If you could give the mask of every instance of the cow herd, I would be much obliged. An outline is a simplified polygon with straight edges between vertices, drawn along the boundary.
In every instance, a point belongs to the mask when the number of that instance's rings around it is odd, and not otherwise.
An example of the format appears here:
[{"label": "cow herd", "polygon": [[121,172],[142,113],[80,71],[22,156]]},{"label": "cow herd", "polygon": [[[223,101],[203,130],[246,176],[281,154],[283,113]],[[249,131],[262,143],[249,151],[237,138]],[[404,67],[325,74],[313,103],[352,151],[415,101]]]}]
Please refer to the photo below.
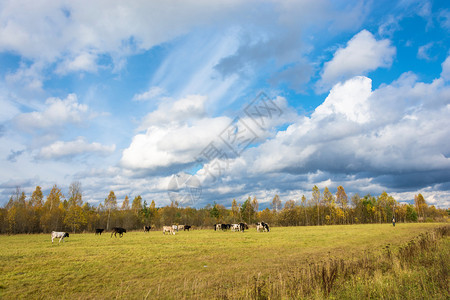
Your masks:
[{"label": "cow herd", "polygon": [[[223,231],[230,230],[234,232],[243,232],[249,229],[249,227],[246,223],[242,223],[230,224],[214,224],[214,230],[217,231],[221,230]],[[189,225],[173,225],[171,226],[163,226],[162,230],[164,235],[167,233],[175,235],[179,230],[188,231],[193,227]],[[59,238],[59,243],[64,240],[65,237],[69,237],[69,233],[65,232],[60,232],[52,231],[51,235],[52,243],[55,238]],[[111,239],[113,235],[117,238],[117,233],[121,239],[122,236],[123,238],[123,234],[126,233],[126,229],[119,227],[113,227],[111,233]],[[263,222],[258,222],[256,225],[257,232],[268,232],[270,231],[268,223]],[[101,235],[105,230],[99,228],[95,230],[95,235]],[[144,232],[149,232],[152,227],[150,226],[144,226]]]},{"label": "cow herd", "polygon": [[[249,226],[245,223],[240,222],[242,223],[230,224],[215,224],[214,226],[214,230],[217,231],[221,230],[223,231],[230,230],[236,232],[236,231],[243,232],[249,229]],[[259,222],[256,224],[256,228],[258,232],[262,231],[263,232],[268,232],[270,231],[269,226],[267,223],[263,222]]]}]

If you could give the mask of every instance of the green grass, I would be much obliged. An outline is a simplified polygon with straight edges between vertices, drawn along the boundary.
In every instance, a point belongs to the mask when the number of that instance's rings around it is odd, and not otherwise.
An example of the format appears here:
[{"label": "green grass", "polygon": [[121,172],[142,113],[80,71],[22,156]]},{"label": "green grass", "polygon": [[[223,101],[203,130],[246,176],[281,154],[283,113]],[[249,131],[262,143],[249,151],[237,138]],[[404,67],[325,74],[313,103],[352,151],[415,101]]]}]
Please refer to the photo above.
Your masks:
[{"label": "green grass", "polygon": [[70,234],[65,243],[58,244],[57,239],[53,245],[49,234],[0,236],[0,298],[5,299],[23,298],[28,299],[48,298],[69,299],[109,299],[113,298],[140,299],[219,298],[250,298],[255,278],[281,278],[277,288],[288,289],[287,283],[283,282],[293,268],[324,261],[331,257],[346,260],[362,258],[367,251],[380,254],[388,243],[394,250],[420,234],[431,230],[439,224],[422,224],[399,224],[394,228],[388,224],[309,227],[298,227],[272,228],[271,233],[257,233],[254,227],[244,233],[234,232],[216,232],[212,230],[196,230],[189,232],[180,232],[175,235],[163,235],[161,231],[126,233],[123,238],[111,238],[108,233],[98,236],[92,234]]}]

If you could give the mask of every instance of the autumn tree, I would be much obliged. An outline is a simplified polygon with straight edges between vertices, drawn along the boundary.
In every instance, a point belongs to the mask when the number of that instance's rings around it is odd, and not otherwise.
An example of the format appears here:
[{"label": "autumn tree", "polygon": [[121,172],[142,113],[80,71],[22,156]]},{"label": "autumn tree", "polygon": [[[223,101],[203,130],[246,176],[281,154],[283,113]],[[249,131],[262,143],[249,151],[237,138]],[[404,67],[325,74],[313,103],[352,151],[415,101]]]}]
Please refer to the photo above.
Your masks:
[{"label": "autumn tree", "polygon": [[83,208],[77,205],[74,205],[70,207],[69,208],[64,218],[64,224],[69,227],[72,231],[72,232],[76,232],[80,230],[83,226],[87,225],[87,221]]},{"label": "autumn tree", "polygon": [[253,207],[251,203],[252,202],[251,197],[248,197],[246,201],[242,204],[241,211],[241,216],[243,220],[250,224],[255,212]]},{"label": "autumn tree", "polygon": [[414,206],[409,204],[409,205],[406,206],[406,221],[409,222],[417,222],[418,218],[418,215],[416,211]]},{"label": "autumn tree", "polygon": [[38,208],[43,206],[43,198],[44,198],[41,187],[40,186],[36,186],[36,188],[33,192],[30,198],[29,203],[30,206]]},{"label": "autumn tree", "polygon": [[283,209],[279,214],[278,219],[279,223],[284,226],[294,226],[298,225],[298,213],[297,209],[298,207],[295,201],[293,200],[290,200],[286,201]]},{"label": "autumn tree", "polygon": [[301,200],[301,205],[303,213],[304,219],[304,225],[308,226],[308,222],[307,205],[307,200],[305,196],[306,195],[302,195]]},{"label": "autumn tree", "polygon": [[139,195],[138,195],[134,197],[134,198],[131,205],[131,209],[133,216],[135,227],[140,227],[142,226],[144,221],[143,218],[143,208],[142,197]]},{"label": "autumn tree", "polygon": [[236,223],[240,218],[240,209],[235,198],[232,202],[231,213],[233,223]]},{"label": "autumn tree", "polygon": [[347,219],[345,213],[347,210],[348,198],[343,186],[339,186],[337,187],[336,198],[336,203],[341,209],[344,215],[344,222],[348,224]]},{"label": "autumn tree", "polygon": [[98,209],[91,205],[87,202],[85,202],[82,207],[87,222],[86,226],[87,230],[92,232],[93,231],[97,228],[103,228],[100,221],[100,214]]},{"label": "autumn tree", "polygon": [[27,204],[27,209],[29,212],[29,221],[28,219],[30,231],[35,233],[41,231],[40,225],[40,221],[43,210],[43,194],[40,186],[36,186],[36,188],[33,192]]},{"label": "autumn tree", "polygon": [[417,196],[416,194],[414,199],[415,203],[415,209],[417,213],[420,222],[425,220],[425,213],[427,209],[428,206],[423,196],[419,193]]},{"label": "autumn tree", "polygon": [[276,212],[280,211],[282,207],[282,203],[279,196],[276,194],[271,202],[271,207],[274,212]]},{"label": "autumn tree", "polygon": [[75,181],[71,183],[69,187],[69,195],[68,193],[69,199],[69,207],[73,206],[77,206],[81,207],[83,205],[82,196],[82,191],[81,184],[79,181]]},{"label": "autumn tree", "polygon": [[129,203],[129,199],[128,195],[126,195],[124,200],[123,201],[121,206],[121,210],[129,210],[130,208]]},{"label": "autumn tree", "polygon": [[8,209],[8,214],[10,233],[17,233],[30,232],[31,212],[29,208],[26,200],[26,196],[24,192],[20,187],[16,187],[16,188],[12,195],[11,195],[9,203],[10,209]]},{"label": "autumn tree", "polygon": [[87,224],[87,220],[84,212],[82,208],[83,202],[82,197],[82,193],[81,184],[78,180],[70,184],[69,188],[69,192],[68,197],[69,195],[68,205],[66,214],[64,218],[64,224],[70,228],[74,232],[78,231]]},{"label": "autumn tree", "polygon": [[[152,200],[150,205],[149,208],[150,218],[150,222],[154,222],[152,223],[158,226],[159,225],[159,221],[158,210],[156,207],[156,204],[154,200]],[[190,209],[186,211],[191,211]]]},{"label": "autumn tree", "polygon": [[228,214],[226,208],[222,205],[214,202],[214,204],[210,211],[210,216],[215,219],[216,223],[223,223]]},{"label": "autumn tree", "polygon": [[114,192],[111,190],[107,198],[105,199],[104,204],[105,202],[105,207],[108,213],[107,222],[107,228],[105,229],[109,230],[111,215],[111,211],[113,211],[116,209],[117,205],[117,199]]},{"label": "autumn tree", "polygon": [[259,210],[259,203],[256,197],[256,195],[251,202],[252,207],[254,212],[258,212]]},{"label": "autumn tree", "polygon": [[324,188],[323,197],[323,202],[325,205],[326,210],[325,215],[326,213],[325,217],[327,224],[331,224],[333,223],[333,219],[334,211],[333,212],[334,206],[334,198],[333,194],[329,191],[328,187],[326,187]]},{"label": "autumn tree", "polygon": [[5,208],[0,208],[0,234],[3,234],[8,232],[8,210]]},{"label": "autumn tree", "polygon": [[315,185],[314,186],[312,190],[312,199],[313,203],[315,203],[317,207],[317,225],[320,225],[320,206],[321,196],[319,188]]},{"label": "autumn tree", "polygon": [[48,195],[44,204],[44,212],[42,218],[41,217],[42,222],[42,226],[45,232],[56,231],[63,231],[63,219],[65,210],[61,202],[66,199],[60,188],[55,184]]},{"label": "autumn tree", "polygon": [[139,194],[137,197],[136,195],[132,202],[132,206],[131,208],[136,215],[140,214],[139,213],[142,209],[142,198]]}]

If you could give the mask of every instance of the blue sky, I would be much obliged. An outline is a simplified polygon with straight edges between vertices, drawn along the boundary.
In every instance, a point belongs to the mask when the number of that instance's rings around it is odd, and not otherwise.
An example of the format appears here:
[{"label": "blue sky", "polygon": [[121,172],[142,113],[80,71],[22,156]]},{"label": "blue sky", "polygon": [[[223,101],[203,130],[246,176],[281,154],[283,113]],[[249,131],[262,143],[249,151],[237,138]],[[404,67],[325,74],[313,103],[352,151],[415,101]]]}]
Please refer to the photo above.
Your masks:
[{"label": "blue sky", "polygon": [[[154,200],[161,206],[174,199],[185,205],[203,206],[214,201],[229,206],[233,197],[241,202],[249,196],[256,196],[263,207],[277,194],[285,201],[311,195],[311,187],[328,188],[334,193],[339,185],[343,185],[348,195],[387,192],[400,201],[412,201],[416,193],[422,193],[428,203],[443,207],[450,206],[450,40],[450,5],[445,1],[189,1],[7,1],[0,2],[0,204],[4,204],[18,185],[29,195],[39,184],[47,193],[55,183],[66,192],[72,181],[81,181],[85,201],[98,205],[113,189],[121,203],[125,196],[141,195],[147,202]],[[259,119],[250,113],[264,104],[274,109]],[[232,135],[240,138],[240,144],[231,144]]]}]

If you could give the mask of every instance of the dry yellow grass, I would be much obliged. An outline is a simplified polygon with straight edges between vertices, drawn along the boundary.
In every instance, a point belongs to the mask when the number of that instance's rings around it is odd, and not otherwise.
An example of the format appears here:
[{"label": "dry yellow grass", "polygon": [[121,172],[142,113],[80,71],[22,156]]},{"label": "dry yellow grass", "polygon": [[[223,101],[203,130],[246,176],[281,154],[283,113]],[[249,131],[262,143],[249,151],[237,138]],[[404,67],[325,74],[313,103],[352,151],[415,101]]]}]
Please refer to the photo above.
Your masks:
[{"label": "dry yellow grass", "polygon": [[399,224],[394,228],[389,224],[272,228],[271,233],[259,233],[253,228],[244,233],[234,232],[216,232],[212,230],[197,230],[164,236],[161,231],[126,233],[123,238],[111,238],[108,233],[98,236],[91,234],[71,234],[65,243],[51,245],[50,234],[0,236],[0,295],[3,299],[30,298],[106,299],[117,298],[137,299],[146,298],[216,298],[223,294],[249,296],[242,287],[251,285],[254,277],[283,276],[293,267],[322,261],[329,257],[348,259],[362,256],[367,251],[381,251],[388,243],[394,249],[421,233],[438,226],[438,224]]}]

